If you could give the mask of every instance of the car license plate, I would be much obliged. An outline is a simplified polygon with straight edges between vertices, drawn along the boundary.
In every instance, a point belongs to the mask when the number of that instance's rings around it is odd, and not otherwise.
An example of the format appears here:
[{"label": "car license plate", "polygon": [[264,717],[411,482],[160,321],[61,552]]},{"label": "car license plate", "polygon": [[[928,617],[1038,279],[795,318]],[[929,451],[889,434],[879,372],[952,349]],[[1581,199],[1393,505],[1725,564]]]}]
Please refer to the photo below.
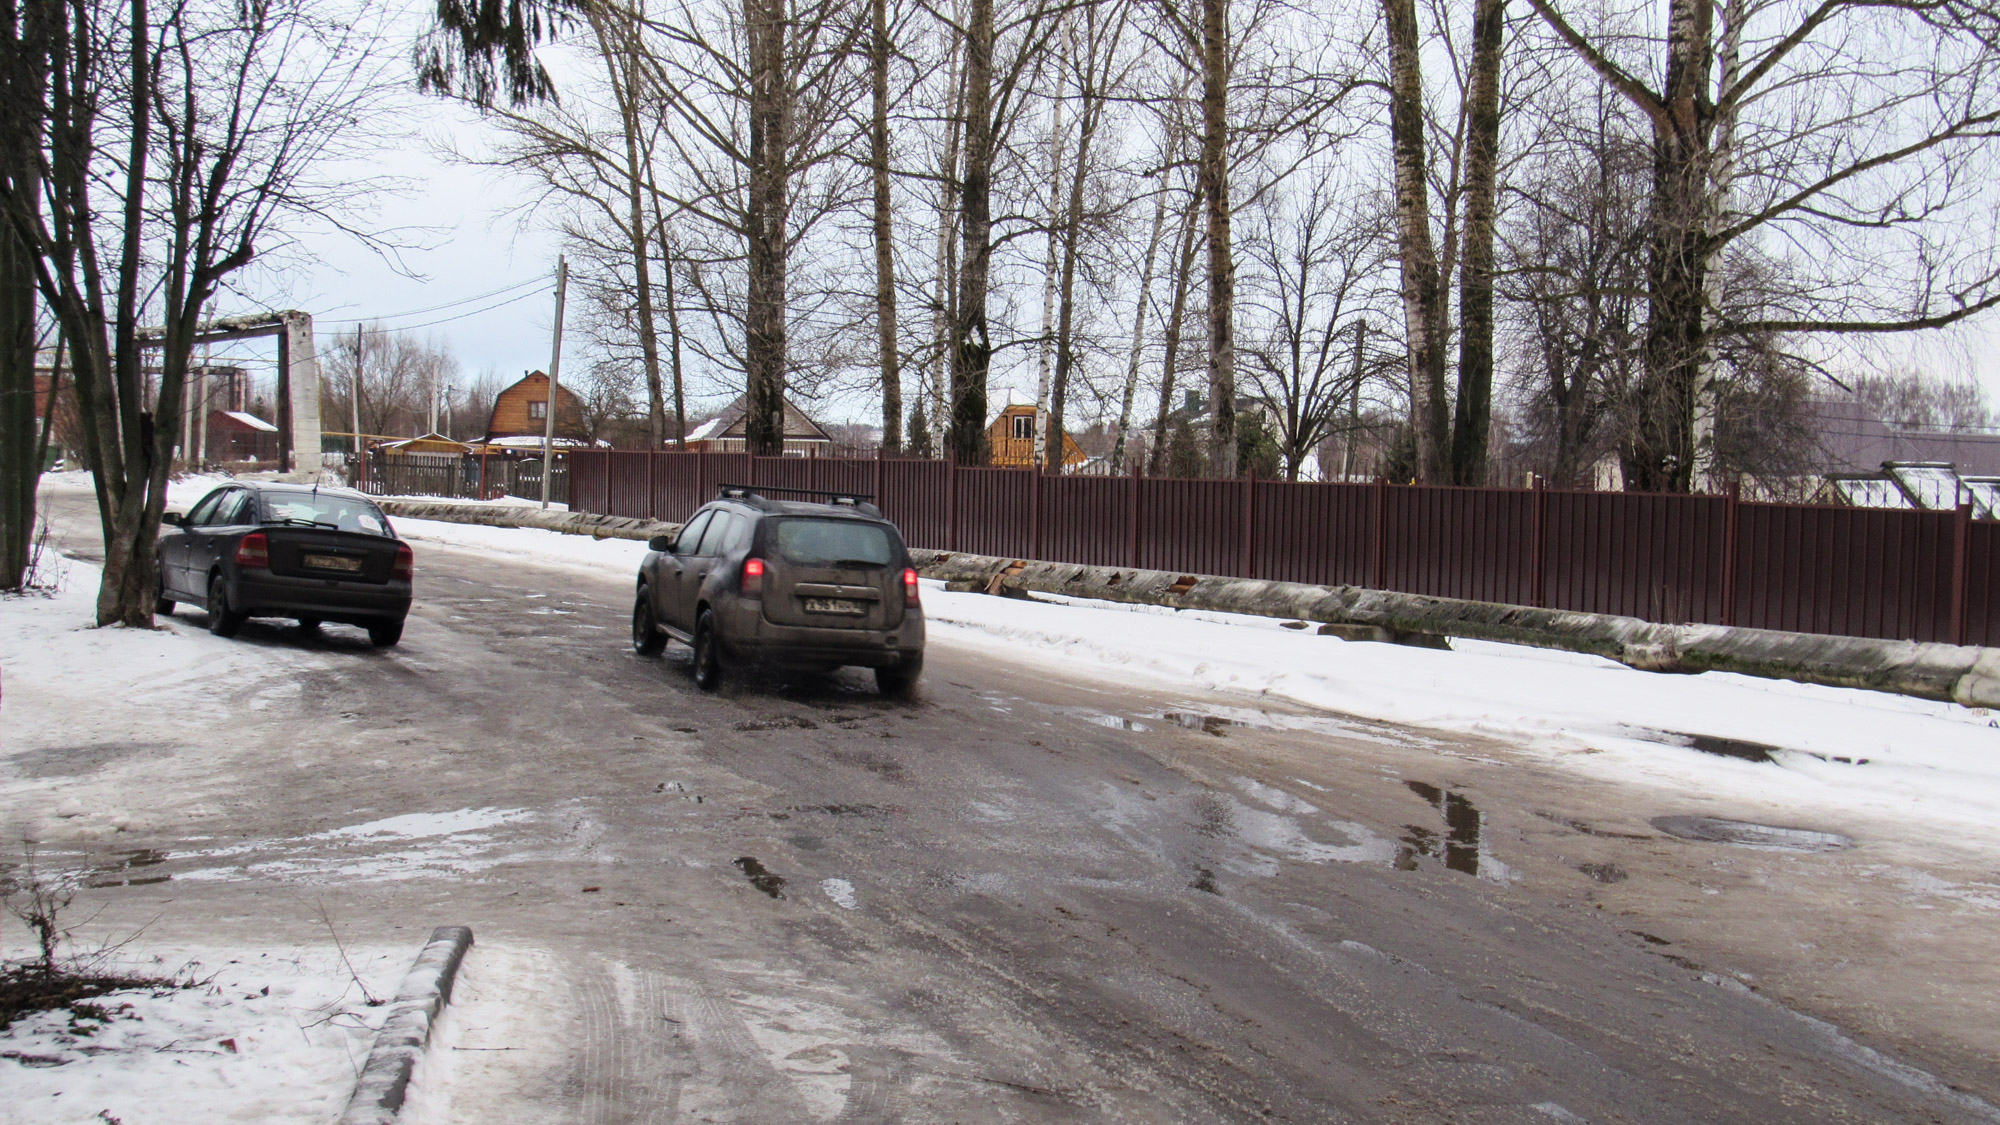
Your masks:
[{"label": "car license plate", "polygon": [[862,603],[853,600],[820,598],[805,598],[804,607],[807,612],[828,614],[859,615],[866,613]]},{"label": "car license plate", "polygon": [[359,572],[362,567],[362,559],[318,554],[304,554],[302,560],[304,565],[311,568],[349,572]]}]

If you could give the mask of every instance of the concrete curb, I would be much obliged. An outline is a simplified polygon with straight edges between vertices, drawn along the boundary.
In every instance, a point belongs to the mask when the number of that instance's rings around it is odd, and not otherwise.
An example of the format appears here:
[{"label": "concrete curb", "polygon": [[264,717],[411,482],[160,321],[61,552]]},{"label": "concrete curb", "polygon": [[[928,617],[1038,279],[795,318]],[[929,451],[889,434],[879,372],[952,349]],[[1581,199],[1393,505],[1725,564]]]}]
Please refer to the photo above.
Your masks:
[{"label": "concrete curb", "polygon": [[2000,707],[2000,649],[1783,632],[1710,625],[1664,625],[1632,618],[1403,594],[1346,586],[1323,586],[1155,571],[1036,562],[929,550],[910,552],[924,576],[997,592],[1008,590],[1378,628],[1391,634],[1452,636],[1595,654],[1647,671],[1688,673],[1723,671],[1821,685],[1867,689],[1980,707]]},{"label": "concrete curb", "polygon": [[655,535],[677,533],[680,524],[632,518],[540,509],[536,507],[398,499],[383,499],[378,502],[387,515],[508,528],[524,527],[603,538],[616,538],[644,541]]},{"label": "concrete curb", "polygon": [[388,1016],[378,1034],[338,1125],[394,1125],[402,1109],[416,1066],[424,1054],[434,1024],[450,998],[456,975],[474,939],[471,929],[463,926],[436,927],[402,982]]},{"label": "concrete curb", "polygon": [[[912,549],[912,558],[924,576],[991,591],[1040,592],[1127,603],[1218,611],[1378,629],[1385,635],[1453,636],[1600,655],[1645,671],[1690,673],[1722,671],[1822,685],[1866,689],[1979,707],[2000,707],[2000,649],[1773,631],[1710,625],[1664,625],[1633,618],[1404,594],[1347,586],[1323,586],[1144,570],[1027,561],[963,553]],[[581,513],[545,512],[537,508],[394,500],[382,504],[393,515],[641,540],[678,531],[678,524]]]}]

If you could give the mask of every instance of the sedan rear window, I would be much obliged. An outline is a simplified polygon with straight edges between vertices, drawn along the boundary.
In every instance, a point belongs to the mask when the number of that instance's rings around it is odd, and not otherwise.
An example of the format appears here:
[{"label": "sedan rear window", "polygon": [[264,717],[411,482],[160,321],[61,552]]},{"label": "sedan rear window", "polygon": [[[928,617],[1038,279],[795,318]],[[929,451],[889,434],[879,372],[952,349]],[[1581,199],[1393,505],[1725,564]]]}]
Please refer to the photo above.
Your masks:
[{"label": "sedan rear window", "polygon": [[328,494],[300,493],[265,494],[264,499],[264,523],[323,527],[385,536],[391,534],[386,520],[376,506],[365,500]]},{"label": "sedan rear window", "polygon": [[775,540],[778,553],[791,563],[802,565],[843,565],[888,566],[893,559],[893,546],[885,529],[879,525],[851,520],[787,519],[776,524]]}]

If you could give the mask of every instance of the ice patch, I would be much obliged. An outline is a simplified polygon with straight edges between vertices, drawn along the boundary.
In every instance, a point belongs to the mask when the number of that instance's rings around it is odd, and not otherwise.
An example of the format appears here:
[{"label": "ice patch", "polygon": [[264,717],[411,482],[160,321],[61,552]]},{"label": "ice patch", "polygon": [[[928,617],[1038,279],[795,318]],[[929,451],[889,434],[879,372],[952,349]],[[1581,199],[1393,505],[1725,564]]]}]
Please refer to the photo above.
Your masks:
[{"label": "ice patch", "polygon": [[829,878],[822,881],[820,885],[823,892],[837,905],[844,909],[855,910],[858,906],[855,889],[849,881],[837,878]]}]

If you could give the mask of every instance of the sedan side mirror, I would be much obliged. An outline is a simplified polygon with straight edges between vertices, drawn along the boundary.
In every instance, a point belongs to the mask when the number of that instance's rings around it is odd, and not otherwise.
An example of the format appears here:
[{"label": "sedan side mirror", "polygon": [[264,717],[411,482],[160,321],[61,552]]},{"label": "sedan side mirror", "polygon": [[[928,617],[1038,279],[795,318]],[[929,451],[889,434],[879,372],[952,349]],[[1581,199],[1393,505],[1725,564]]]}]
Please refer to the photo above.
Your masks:
[{"label": "sedan side mirror", "polygon": [[648,548],[654,552],[671,553],[675,540],[675,535],[654,535],[648,541]]},{"label": "sedan side mirror", "polygon": [[162,524],[179,527],[184,525],[185,518],[182,513],[169,511],[162,514],[161,520]]}]

